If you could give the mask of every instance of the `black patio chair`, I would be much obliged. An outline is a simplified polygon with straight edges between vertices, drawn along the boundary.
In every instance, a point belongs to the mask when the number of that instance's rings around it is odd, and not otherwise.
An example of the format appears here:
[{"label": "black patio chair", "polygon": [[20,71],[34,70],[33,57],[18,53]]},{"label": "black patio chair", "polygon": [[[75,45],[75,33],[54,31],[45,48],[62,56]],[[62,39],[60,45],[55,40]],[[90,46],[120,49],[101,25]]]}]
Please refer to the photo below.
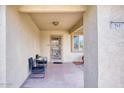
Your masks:
[{"label": "black patio chair", "polygon": [[42,65],[42,63],[45,67],[46,69],[47,65],[47,57],[38,57],[40,58],[36,58],[36,64],[38,65]]},{"label": "black patio chair", "polygon": [[33,74],[41,74],[41,78],[44,78],[45,76],[45,65],[44,64],[40,65],[42,64],[38,65],[39,64],[34,65],[34,61],[35,62],[31,56],[29,59],[29,69],[31,73],[30,77],[33,78],[40,78],[38,77],[33,77]]}]

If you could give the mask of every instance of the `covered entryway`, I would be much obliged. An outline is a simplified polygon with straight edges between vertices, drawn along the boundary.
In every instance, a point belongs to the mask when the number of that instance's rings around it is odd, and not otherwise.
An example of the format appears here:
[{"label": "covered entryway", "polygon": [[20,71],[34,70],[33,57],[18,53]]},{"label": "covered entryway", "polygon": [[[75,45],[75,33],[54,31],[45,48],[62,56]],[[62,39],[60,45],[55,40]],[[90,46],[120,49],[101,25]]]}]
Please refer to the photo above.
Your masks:
[{"label": "covered entryway", "polygon": [[[92,5],[94,6],[48,6],[37,6],[23,6],[0,6],[0,28],[1,32],[0,37],[0,64],[0,70],[1,74],[0,76],[1,82],[0,87],[20,87],[29,75],[29,66],[27,60],[30,56],[34,58],[36,54],[40,54],[41,56],[45,56],[49,57],[48,60],[50,65],[50,44],[48,43],[50,39],[49,36],[56,33],[63,34],[64,40],[62,41],[66,41],[64,44],[66,51],[63,49],[63,64],[60,68],[64,66],[65,63],[74,61],[77,56],[82,56],[78,52],[75,57],[75,51],[81,50],[82,45],[79,45],[79,42],[80,33],[75,35],[73,32],[78,32],[76,31],[83,27],[85,44],[84,49],[85,56],[84,73],[84,87],[124,87],[123,77],[124,67],[123,68],[124,62],[124,53],[123,55],[124,46],[123,42],[124,42],[123,34],[124,34],[123,28],[124,6],[98,6]],[[44,18],[44,14],[42,16],[38,13],[47,13],[45,15],[47,18],[48,12],[53,13],[60,13],[60,11],[68,14],[73,13],[73,15],[79,13],[83,14],[83,19],[80,19],[81,20],[80,24],[76,25],[70,30],[65,29],[61,31],[55,30],[51,31],[51,29],[44,30],[39,27],[46,28],[50,28],[45,23],[36,23],[39,22],[43,22]],[[62,17],[66,20],[69,25],[64,25],[64,27],[71,25],[76,22],[69,21],[70,17],[66,17],[62,15]],[[75,40],[72,40],[72,44],[74,44],[71,50],[74,51],[70,53],[69,49],[71,44],[69,43],[71,40],[69,39],[70,35]],[[49,23],[54,27],[51,23],[53,23],[53,21]],[[83,26],[81,26],[82,21],[83,20]],[[73,17],[74,21],[77,18]],[[78,63],[77,60],[73,63]],[[52,64],[53,66],[58,65],[56,64]],[[52,19],[56,18],[54,15]],[[35,13],[36,15],[36,20],[35,18]],[[43,19],[41,21],[38,19]],[[43,24],[39,26],[38,24]],[[77,77],[82,77],[82,75]],[[78,43],[76,42],[74,41],[78,41]],[[40,86],[35,86],[38,87]]]},{"label": "covered entryway", "polygon": [[[84,54],[83,49],[84,49],[83,36],[83,15],[86,9],[86,6],[53,6],[44,6],[40,5],[42,6],[7,6],[7,19],[7,73],[7,82],[11,84],[6,87],[38,87],[43,88],[41,87],[46,87],[50,88],[51,87],[72,88],[82,88],[84,87],[83,68],[83,61],[82,59]],[[30,72],[29,68],[28,59],[31,57],[35,60],[36,53],[42,57],[46,57],[47,59],[47,66],[45,70],[45,78],[35,78],[35,79],[30,77]],[[11,24],[12,21],[14,21],[14,24]],[[36,77],[39,75],[35,73]],[[13,68],[13,70],[9,69]],[[15,78],[16,75],[16,80]]]}]

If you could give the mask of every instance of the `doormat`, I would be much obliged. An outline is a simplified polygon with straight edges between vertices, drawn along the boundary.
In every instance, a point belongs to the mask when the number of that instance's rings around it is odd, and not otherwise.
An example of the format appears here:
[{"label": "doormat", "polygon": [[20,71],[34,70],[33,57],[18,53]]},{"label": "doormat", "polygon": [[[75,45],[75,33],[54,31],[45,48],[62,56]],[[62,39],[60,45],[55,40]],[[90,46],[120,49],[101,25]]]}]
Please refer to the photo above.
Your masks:
[{"label": "doormat", "polygon": [[72,62],[76,65],[82,65],[84,63],[82,62]]},{"label": "doormat", "polygon": [[64,64],[61,62],[53,62],[53,64]]}]

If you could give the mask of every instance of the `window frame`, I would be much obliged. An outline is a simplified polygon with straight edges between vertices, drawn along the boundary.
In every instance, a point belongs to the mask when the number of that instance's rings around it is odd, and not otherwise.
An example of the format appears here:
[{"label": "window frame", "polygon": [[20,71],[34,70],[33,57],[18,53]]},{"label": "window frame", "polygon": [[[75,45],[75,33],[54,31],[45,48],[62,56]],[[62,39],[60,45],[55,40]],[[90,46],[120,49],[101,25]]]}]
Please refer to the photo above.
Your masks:
[{"label": "window frame", "polygon": [[[71,52],[78,52],[76,53],[81,52],[83,52],[83,46],[81,51],[80,48],[81,50],[80,43],[80,38],[79,37],[80,35],[83,36],[83,34],[73,32],[71,35]],[[78,49],[75,49],[74,46],[74,36],[78,36]],[[84,47],[84,42],[83,45]],[[84,37],[83,38],[84,40]]]}]

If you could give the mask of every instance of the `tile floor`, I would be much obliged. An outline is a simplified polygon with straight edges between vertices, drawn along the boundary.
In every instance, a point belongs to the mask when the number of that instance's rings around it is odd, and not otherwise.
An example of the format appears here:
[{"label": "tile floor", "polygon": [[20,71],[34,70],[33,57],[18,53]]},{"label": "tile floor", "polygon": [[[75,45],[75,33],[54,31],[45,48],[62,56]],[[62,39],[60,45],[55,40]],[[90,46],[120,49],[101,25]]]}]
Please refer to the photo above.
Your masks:
[{"label": "tile floor", "polygon": [[83,88],[84,86],[84,79],[83,74],[84,76],[83,71],[83,66],[79,66],[72,63],[66,63],[64,64],[48,64],[46,71],[46,74],[44,79],[39,78],[35,79],[33,79],[29,77],[24,83],[21,87],[24,88]]}]

